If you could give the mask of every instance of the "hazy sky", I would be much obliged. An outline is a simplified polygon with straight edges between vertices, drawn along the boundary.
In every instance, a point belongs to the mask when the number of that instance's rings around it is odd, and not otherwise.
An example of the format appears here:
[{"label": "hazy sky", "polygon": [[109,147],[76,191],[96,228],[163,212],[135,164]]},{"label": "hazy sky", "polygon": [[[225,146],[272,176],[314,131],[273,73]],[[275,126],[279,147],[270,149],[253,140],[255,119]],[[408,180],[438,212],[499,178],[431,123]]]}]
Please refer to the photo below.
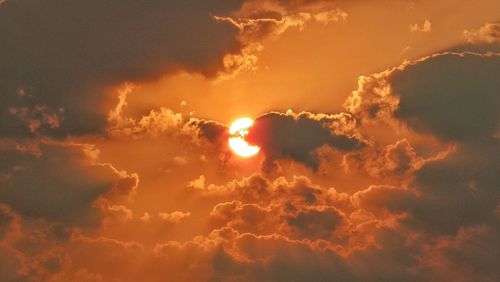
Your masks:
[{"label": "hazy sky", "polygon": [[[464,281],[500,281],[500,3],[496,0],[465,1],[461,0],[357,0],[235,0],[109,1],[0,0],[0,197],[0,281]],[[261,148],[256,155],[244,159],[228,146],[230,123],[243,116],[255,120],[244,137],[249,144]]]}]

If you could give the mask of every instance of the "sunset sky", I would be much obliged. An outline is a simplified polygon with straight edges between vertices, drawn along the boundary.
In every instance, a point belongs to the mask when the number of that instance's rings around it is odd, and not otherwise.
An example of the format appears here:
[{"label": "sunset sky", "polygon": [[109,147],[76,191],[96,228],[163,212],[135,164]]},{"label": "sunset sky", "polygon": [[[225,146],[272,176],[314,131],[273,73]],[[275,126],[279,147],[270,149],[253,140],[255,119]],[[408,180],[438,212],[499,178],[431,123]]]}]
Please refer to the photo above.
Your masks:
[{"label": "sunset sky", "polygon": [[365,282],[419,281],[500,282],[500,1],[496,0],[165,0],[0,0],[0,281],[126,281],[251,281],[320,281]]}]

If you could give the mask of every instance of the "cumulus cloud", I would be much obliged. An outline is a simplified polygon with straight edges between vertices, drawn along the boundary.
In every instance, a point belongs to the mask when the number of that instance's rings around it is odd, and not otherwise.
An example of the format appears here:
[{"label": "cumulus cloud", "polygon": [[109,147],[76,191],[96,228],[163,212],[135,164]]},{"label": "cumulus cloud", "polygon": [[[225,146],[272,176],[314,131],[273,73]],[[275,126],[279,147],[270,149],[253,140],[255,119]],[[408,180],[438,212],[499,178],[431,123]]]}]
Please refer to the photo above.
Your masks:
[{"label": "cumulus cloud", "polygon": [[440,53],[413,62],[409,62],[393,69],[360,80],[360,88],[347,100],[346,105],[360,119],[369,121],[385,118],[394,120],[420,133],[437,137],[442,141],[456,143],[457,147],[446,155],[429,161],[421,162],[413,173],[409,186],[418,192],[418,200],[409,204],[407,223],[414,228],[433,234],[455,234],[462,229],[485,224],[490,226],[494,220],[496,206],[500,198],[493,188],[495,182],[500,180],[494,168],[498,166],[498,140],[495,136],[499,128],[500,117],[496,109],[500,106],[497,90],[500,86],[497,78],[500,74],[499,54],[453,53]]},{"label": "cumulus cloud", "polygon": [[[360,80],[360,87],[345,104],[356,118],[364,123],[382,118],[404,125],[419,133],[438,137],[441,141],[455,143],[454,147],[435,157],[423,159],[406,139],[384,146],[373,146],[354,157],[380,181],[396,176],[406,180],[400,183],[404,186],[374,185],[352,194],[340,193],[333,188],[326,188],[315,185],[305,178],[271,180],[259,174],[222,185],[207,184],[204,176],[192,183],[195,190],[208,196],[229,199],[216,205],[210,213],[215,232],[181,246],[211,241],[211,257],[220,263],[211,265],[217,279],[276,280],[291,278],[280,270],[299,268],[307,276],[293,275],[305,281],[315,276],[325,280],[342,278],[351,281],[429,281],[433,280],[494,281],[499,275],[494,266],[499,254],[488,251],[498,233],[498,208],[500,197],[495,185],[500,181],[498,174],[498,141],[495,134],[498,129],[498,118],[495,92],[497,88],[498,58],[495,54],[445,53],[428,57]],[[310,257],[317,258],[310,272],[303,260]],[[323,270],[321,261],[333,267],[335,271]],[[214,239],[219,232],[226,234],[223,238]],[[486,105],[485,99],[496,106]]]},{"label": "cumulus cloud", "polygon": [[468,43],[500,43],[500,22],[495,23],[486,23],[478,29],[474,29],[464,30],[463,34]]},{"label": "cumulus cloud", "polygon": [[500,56],[496,54],[479,54],[467,53],[440,53],[412,62],[407,62],[396,68],[374,75],[360,78],[358,90],[353,92],[345,104],[347,109],[365,120],[384,117],[390,118],[395,117],[403,122],[413,129],[419,132],[432,134],[446,141],[456,141],[477,142],[490,138],[498,129],[500,118],[498,110],[500,103],[497,93],[500,83],[497,78],[500,73]]},{"label": "cumulus cloud", "polygon": [[[181,281],[202,280],[286,281],[293,278],[299,281],[308,281],[312,278],[325,280],[342,279],[350,281],[425,281],[458,277],[466,277],[465,281],[481,279],[494,281],[498,274],[493,266],[497,256],[493,253],[484,253],[484,244],[495,243],[495,218],[493,210],[498,201],[493,184],[497,178],[491,163],[479,168],[476,162],[465,169],[469,172],[473,166],[482,171],[489,167],[491,172],[474,175],[476,182],[474,188],[479,197],[490,195],[490,201],[471,199],[475,203],[493,203],[483,208],[486,213],[470,213],[478,208],[470,206],[466,194],[456,196],[463,189],[472,189],[454,185],[464,179],[455,180],[457,176],[445,174],[430,186],[423,182],[433,178],[423,176],[436,166],[442,166],[442,159],[428,163],[417,172],[417,178],[410,188],[383,185],[373,186],[352,194],[338,192],[334,188],[318,186],[306,177],[268,179],[260,173],[219,185],[207,185],[204,176],[194,191],[219,201],[209,213],[209,232],[187,241],[168,241],[158,244],[151,250],[136,242],[125,242],[102,237],[92,238],[74,234],[63,250],[72,261],[47,277],[64,278],[82,276],[90,280],[120,278],[125,281],[133,281],[139,277],[158,280],[158,275],[170,275]],[[453,220],[452,213],[457,213],[458,222]],[[99,260],[88,259],[98,254]],[[480,271],[481,266],[487,266],[486,271]],[[431,173],[442,174],[442,169]],[[448,163],[453,164],[456,160],[450,159]],[[442,183],[447,179],[454,183]],[[454,191],[441,191],[446,188]],[[457,167],[465,167],[459,163]]]},{"label": "cumulus cloud", "polygon": [[[158,78],[166,73],[181,69],[200,72],[211,77],[223,68],[222,59],[227,53],[238,53],[241,45],[235,37],[237,29],[232,26],[212,19],[216,15],[225,15],[240,8],[242,1],[201,1],[177,2],[153,1],[145,5],[132,1],[113,1],[106,3],[99,1],[87,1],[61,4],[57,1],[4,1],[0,7],[0,35],[3,39],[0,49],[0,72],[3,78],[0,84],[0,89],[4,96],[0,108],[0,135],[5,136],[30,134],[31,127],[27,127],[23,124],[28,117],[39,115],[58,115],[59,124],[42,121],[37,125],[53,135],[92,133],[102,131],[106,123],[103,105],[105,88],[126,81],[144,81]],[[45,111],[35,110],[43,106]],[[24,117],[18,118],[20,110]]]},{"label": "cumulus cloud", "polygon": [[[233,35],[250,27],[235,29],[212,18],[238,8],[241,3],[189,2],[193,5],[181,5],[176,2],[146,4],[145,13],[128,2],[122,6],[90,2],[70,7],[8,0],[0,2],[0,32],[13,36],[26,28],[57,31],[50,41],[43,41],[44,32],[32,39],[15,37],[0,49],[14,51],[0,70],[8,79],[0,81],[0,89],[12,90],[1,108],[9,119],[0,121],[0,134],[39,137],[26,139],[0,138],[0,277],[8,280],[61,281],[159,281],[167,279],[182,281],[497,281],[500,276],[498,269],[500,195],[498,191],[500,159],[498,98],[499,54],[457,53],[440,53],[378,73],[361,77],[358,88],[345,103],[347,112],[338,114],[286,113],[269,112],[257,117],[247,140],[261,147],[266,171],[273,169],[282,161],[294,161],[310,168],[309,176],[275,177],[271,174],[255,173],[247,177],[215,177],[213,171],[192,172],[189,151],[162,157],[185,182],[177,181],[167,188],[173,190],[171,202],[184,201],[187,205],[147,207],[125,205],[138,186],[139,177],[100,160],[98,150],[91,145],[44,139],[40,135],[94,131],[105,118],[111,139],[152,137],[185,138],[198,145],[212,144],[219,153],[227,151],[228,128],[225,124],[184,115],[165,108],[156,109],[137,119],[123,116],[127,90],[121,93],[118,106],[106,115],[90,104],[101,101],[101,92],[86,87],[130,80],[150,79],[164,73],[166,65],[213,74],[222,67],[220,58],[241,47]],[[344,17],[333,10],[313,13],[309,9],[330,1],[265,1],[280,8],[273,14],[271,9],[257,10],[254,18],[232,24],[258,24],[265,35],[279,30],[277,22],[289,20],[307,6],[305,17],[324,22]],[[329,166],[321,154],[326,149],[342,157],[341,172],[354,178],[363,170],[373,182],[348,193],[330,186],[317,173],[321,165]],[[384,132],[402,125],[411,136],[379,144],[372,140],[363,126],[381,120],[376,129]],[[445,151],[432,156],[422,154],[422,144],[413,145],[413,135],[435,137]],[[156,27],[157,22],[167,24],[184,22],[191,31],[201,26],[205,36],[195,38],[198,45],[187,47],[182,43],[191,42],[182,28]],[[95,23],[62,25],[68,19],[90,9],[92,5],[102,8],[98,14],[89,13]],[[111,32],[116,24],[131,29],[142,27],[151,32],[140,38],[128,34]],[[24,44],[14,50],[12,43],[30,43],[40,39],[40,54],[30,53]],[[50,70],[65,81],[62,86],[40,74]],[[194,230],[162,230],[183,222],[191,224]],[[170,53],[154,63],[147,51],[156,56],[166,47]],[[84,37],[64,42],[60,37],[74,32]],[[194,14],[204,20],[186,23],[183,16]],[[92,37],[104,55],[85,44]],[[19,26],[8,32],[4,25],[20,19]],[[104,25],[97,38],[87,28]],[[111,54],[106,51],[116,49],[124,43],[130,48]],[[23,59],[35,62],[36,67],[23,68]],[[175,191],[177,183],[187,183],[186,191]],[[204,44],[210,46],[208,54],[197,47]],[[58,65],[52,47],[61,55]],[[159,175],[147,181],[159,182]],[[145,235],[151,228],[156,236]],[[121,61],[126,54],[132,61]],[[44,19],[43,12],[53,17]],[[235,66],[241,64],[234,56]]]},{"label": "cumulus cloud", "polygon": [[165,213],[163,212],[158,214],[159,218],[165,221],[173,223],[178,223],[184,220],[191,215],[190,214],[189,212],[185,212],[175,211],[176,212],[169,213]]},{"label": "cumulus cloud", "polygon": [[[106,90],[123,82],[141,82],[153,80],[180,69],[204,74],[209,77],[237,73],[243,69],[254,69],[257,61],[257,54],[262,48],[259,41],[272,34],[280,34],[290,27],[301,27],[311,18],[324,23],[344,20],[347,15],[343,11],[323,5],[310,5],[306,3],[276,2],[263,5],[249,1],[207,1],[191,0],[187,2],[154,1],[144,6],[131,1],[115,1],[105,4],[99,1],[89,1],[61,4],[56,1],[39,2],[28,0],[17,1],[3,1],[0,7],[0,35],[4,40],[0,49],[1,73],[3,77],[0,88],[4,95],[0,108],[0,135],[5,136],[33,135],[35,131],[53,136],[74,135],[103,132],[106,126]],[[29,34],[32,36],[17,36],[20,34]]]},{"label": "cumulus cloud", "polygon": [[18,151],[15,147],[2,146],[2,152],[3,158],[0,169],[2,176],[0,194],[0,202],[9,206],[24,216],[43,219],[49,221],[61,222],[70,226],[96,224],[100,222],[99,209],[96,205],[98,200],[104,202],[108,199],[128,198],[134,191],[138,184],[138,176],[118,170],[109,164],[98,162],[98,151],[89,145],[83,144],[40,142],[38,148],[40,155],[34,155],[27,152]]},{"label": "cumulus cloud", "polygon": [[262,152],[266,158],[264,168],[269,170],[275,165],[275,161],[283,159],[297,161],[314,170],[318,169],[320,161],[315,151],[323,146],[328,146],[342,152],[346,152],[362,148],[367,144],[364,140],[345,131],[349,126],[346,121],[349,121],[350,116],[342,114],[336,115],[325,115],[321,114],[317,115],[305,112],[297,114],[290,112],[284,113],[279,113],[273,112],[261,115],[255,121],[246,139],[247,141],[260,147]]},{"label": "cumulus cloud", "polygon": [[422,25],[417,24],[419,23],[411,24],[409,27],[410,31],[413,32],[419,32],[426,33],[431,32],[431,23],[430,21],[426,19],[422,24]]},{"label": "cumulus cloud", "polygon": [[[325,25],[332,23],[345,22],[349,14],[334,5],[332,1],[264,1],[246,0],[239,11],[227,16],[214,16],[218,21],[225,22],[232,25],[238,29],[238,40],[246,45],[240,53],[227,55],[224,59],[224,65],[226,69],[232,71],[231,77],[243,70],[256,70],[258,67],[258,55],[264,48],[261,43],[263,39],[276,37],[291,29],[296,29],[303,30],[309,22],[318,22]],[[225,79],[229,76],[225,75],[220,78]]]},{"label": "cumulus cloud", "polygon": [[497,143],[488,145],[483,144],[479,146],[462,146],[459,151],[443,159],[428,163],[415,173],[414,179],[411,185],[421,193],[419,200],[413,206],[412,216],[409,220],[410,224],[431,233],[444,234],[454,234],[462,228],[485,224],[495,224],[495,208],[500,200],[500,196],[494,187],[500,179],[496,169],[500,164],[498,160],[500,152]]},{"label": "cumulus cloud", "polygon": [[[328,115],[324,114],[315,114],[307,112],[295,113],[289,111],[285,113],[272,112],[263,114],[256,118],[254,124],[249,131],[246,141],[260,147],[265,157],[263,169],[267,171],[272,171],[276,169],[278,160],[290,160],[300,163],[313,170],[318,170],[320,163],[320,158],[317,151],[325,146],[341,152],[346,152],[358,150],[367,146],[368,142],[362,138],[355,129],[355,121],[351,115],[344,113]],[[206,141],[216,146],[218,150],[224,152],[228,151],[227,141],[229,137],[228,126],[218,122],[194,118],[190,118],[183,126],[182,131],[192,137],[195,143]]]},{"label": "cumulus cloud", "polygon": [[402,179],[407,179],[413,172],[424,164],[425,160],[417,153],[408,140],[404,139],[396,142],[396,143],[385,146],[380,146],[374,145],[362,151],[345,154],[342,165],[348,174],[355,169],[361,169],[373,177],[382,178],[389,178],[394,177]]}]

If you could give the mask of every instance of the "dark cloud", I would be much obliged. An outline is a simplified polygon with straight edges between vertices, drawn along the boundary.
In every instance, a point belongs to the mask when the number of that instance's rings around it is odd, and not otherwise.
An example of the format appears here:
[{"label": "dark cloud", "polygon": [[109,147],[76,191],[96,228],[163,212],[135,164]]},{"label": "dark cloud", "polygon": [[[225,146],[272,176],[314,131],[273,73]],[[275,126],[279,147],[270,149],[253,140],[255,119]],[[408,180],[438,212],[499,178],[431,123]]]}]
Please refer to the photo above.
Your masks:
[{"label": "dark cloud", "polygon": [[500,163],[500,151],[498,145],[483,145],[479,147],[463,147],[456,153],[442,160],[438,160],[428,163],[415,173],[414,179],[411,184],[420,194],[418,200],[413,203],[410,208],[412,216],[407,220],[412,226],[429,233],[440,234],[455,234],[460,228],[493,223],[496,219],[495,210],[500,200],[500,193],[497,188],[500,181],[500,175],[499,171]]},{"label": "dark cloud", "polygon": [[4,241],[7,237],[7,236],[16,231],[19,227],[18,228],[19,222],[19,217],[16,215],[14,213],[11,209],[6,206],[2,204],[0,204],[0,242]]},{"label": "dark cloud", "polygon": [[138,181],[137,175],[120,172],[110,165],[98,162],[95,149],[88,145],[48,143],[40,143],[39,148],[41,155],[36,156],[29,153],[7,148],[2,150],[2,165],[1,172],[4,178],[0,180],[0,203],[6,204],[23,216],[59,222],[72,226],[95,224],[100,222],[99,209],[95,202],[99,199],[113,198],[118,199],[122,197],[127,198],[136,188]]},{"label": "dark cloud", "polygon": [[451,239],[445,240],[439,244],[428,249],[427,252],[419,256],[419,266],[417,269],[427,281],[431,280],[452,281],[486,281],[490,282],[497,281],[500,276],[500,271],[497,266],[497,263],[500,258],[500,253],[496,250],[500,249],[500,242],[498,239],[500,235],[500,229],[498,225],[492,226],[479,225],[474,227],[466,228],[461,229],[456,237]]},{"label": "dark cloud", "polygon": [[272,168],[277,160],[293,160],[301,163],[313,170],[317,170],[320,164],[320,160],[315,151],[325,145],[338,150],[347,152],[365,147],[365,141],[350,134],[343,132],[345,124],[345,116],[341,114],[337,115],[316,115],[306,112],[298,114],[290,113],[280,113],[272,112],[261,115],[257,118],[246,139],[247,141],[260,147],[262,152],[266,157],[264,169]]},{"label": "dark cloud", "polygon": [[80,1],[76,2],[56,1],[7,0],[0,5],[0,35],[2,42],[0,49],[0,91],[3,97],[0,107],[0,136],[14,136],[32,134],[23,119],[12,113],[15,109],[24,108],[32,117],[37,107],[45,107],[50,114],[57,114],[60,124],[55,126],[41,122],[38,129],[55,135],[92,133],[102,130],[105,125],[105,112],[103,108],[104,88],[125,81],[141,81],[155,79],[166,73],[180,68],[213,76],[222,66],[222,59],[226,53],[239,51],[240,45],[235,38],[236,27],[212,19],[214,15],[225,15],[239,8],[243,1],[149,1],[145,3],[134,1]]},{"label": "dark cloud", "polygon": [[426,162],[421,156],[419,156],[408,140],[404,139],[396,142],[396,143],[385,146],[374,144],[365,150],[349,153],[345,155],[343,163],[344,169],[350,172],[364,172],[373,177],[383,178],[387,180],[391,178],[402,180],[406,179],[418,168]]},{"label": "dark cloud", "polygon": [[19,273],[24,271],[22,264],[17,260],[15,252],[7,248],[0,246],[0,273],[1,277],[7,281],[28,281],[23,279]]},{"label": "dark cloud", "polygon": [[405,63],[398,67],[378,74],[360,78],[360,88],[351,95],[345,104],[348,109],[363,120],[372,120],[376,118],[388,119],[395,117],[416,131],[436,136],[445,141],[483,142],[492,138],[499,128],[500,116],[500,101],[498,93],[500,86],[500,56],[496,54],[480,54],[464,52],[466,53],[439,53],[413,62]]},{"label": "dark cloud", "polygon": [[395,114],[416,130],[433,134],[447,140],[463,140],[471,142],[490,137],[498,129],[500,120],[500,96],[498,92],[500,88],[500,56],[495,56],[468,54],[459,55],[451,54],[444,54],[410,65],[402,71],[393,73],[390,78],[393,93],[399,96],[400,100],[398,109]]},{"label": "dark cloud", "polygon": [[402,213],[410,210],[418,199],[418,195],[416,191],[408,189],[391,186],[372,186],[367,189],[357,192],[353,195],[353,199],[358,206],[363,209],[375,212],[379,212],[382,210],[387,210],[394,213]]},{"label": "dark cloud", "polygon": [[[316,151],[324,146],[343,152],[347,152],[361,149],[368,145],[366,141],[356,135],[353,130],[352,117],[347,114],[330,115],[322,114],[317,115],[306,112],[298,114],[290,112],[284,113],[270,112],[257,117],[246,138],[249,143],[259,146],[265,157],[263,168],[267,172],[275,169],[279,160],[290,160],[298,162],[315,171],[319,168],[321,160]],[[227,141],[230,136],[226,125],[213,121],[192,118],[185,124],[184,129],[196,138],[200,138],[216,145],[222,151],[228,151]]]},{"label": "dark cloud", "polygon": [[191,119],[185,124],[184,129],[189,131],[193,134],[195,138],[205,139],[212,143],[216,144],[221,147],[225,147],[226,144],[229,137],[228,127],[221,123],[215,121],[199,119],[195,119]]},{"label": "dark cloud", "polygon": [[311,239],[322,238],[327,238],[333,234],[343,218],[343,215],[336,209],[332,207],[322,209],[308,209],[299,211],[298,213],[287,217],[286,220],[290,227],[299,233],[302,237],[306,237]]},{"label": "dark cloud", "polygon": [[417,132],[436,137],[443,141],[456,143],[455,151],[444,157],[426,161],[413,168],[411,186],[418,195],[416,200],[407,199],[400,202],[406,203],[409,214],[406,223],[417,230],[432,234],[456,234],[461,229],[484,224],[491,224],[494,220],[496,207],[500,200],[500,195],[494,187],[500,181],[499,166],[500,152],[497,134],[500,126],[500,101],[498,93],[500,86],[500,56],[496,54],[479,54],[467,53],[442,53],[433,55],[372,76],[362,78],[359,89],[349,98],[346,104],[360,118],[365,121],[376,120],[382,118],[401,122]]}]

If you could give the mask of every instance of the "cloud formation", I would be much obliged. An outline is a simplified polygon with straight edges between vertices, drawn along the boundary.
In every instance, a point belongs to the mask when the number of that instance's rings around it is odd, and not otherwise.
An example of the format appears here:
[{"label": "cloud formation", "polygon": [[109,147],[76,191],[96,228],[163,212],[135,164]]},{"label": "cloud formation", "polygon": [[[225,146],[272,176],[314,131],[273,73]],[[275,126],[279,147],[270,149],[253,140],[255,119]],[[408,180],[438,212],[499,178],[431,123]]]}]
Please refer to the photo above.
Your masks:
[{"label": "cloud formation", "polygon": [[4,94],[0,108],[0,136],[15,136],[32,134],[33,128],[24,124],[24,118],[19,116],[20,111],[26,112],[24,116],[37,116],[37,108],[45,108],[44,114],[57,115],[58,124],[45,122],[41,118],[36,129],[43,129],[52,135],[81,134],[101,132],[106,124],[104,108],[105,88],[126,81],[138,82],[156,79],[167,73],[180,69],[199,72],[211,77],[223,68],[222,59],[227,53],[238,53],[241,45],[235,37],[236,29],[230,25],[213,20],[213,16],[227,14],[241,6],[242,1],[152,1],[145,5],[132,1],[113,1],[105,3],[98,1],[81,1],[73,3],[60,3],[56,1],[41,2],[28,0],[14,1],[3,1],[0,7],[0,35],[3,39],[0,49],[0,72],[3,78],[0,82],[0,91]]},{"label": "cloud formation", "polygon": [[[180,69],[201,73],[210,78],[223,70],[237,72],[240,66],[252,68],[260,40],[313,20],[321,24],[345,19],[345,13],[333,6],[338,1],[180,1],[137,3],[128,1],[66,3],[0,0],[0,35],[7,40],[0,48],[0,92],[6,93],[0,107],[0,277],[9,281],[322,281],[499,281],[500,239],[500,146],[499,53],[478,51],[486,43],[494,46],[495,24],[466,33],[478,52],[441,52],[376,73],[359,77],[358,87],[345,102],[346,113],[329,114],[305,112],[266,112],[257,117],[246,141],[261,147],[261,156],[254,160],[232,158],[228,148],[228,125],[203,118],[192,112],[180,112],[166,107],[141,109],[140,117],[128,116],[125,110],[130,84],[119,92],[119,103],[113,110],[103,108],[105,87],[121,84],[125,80],[143,82]],[[19,36],[29,30],[32,37]]]},{"label": "cloud formation", "polygon": [[403,122],[413,129],[419,132],[432,134],[446,141],[480,142],[484,138],[491,138],[498,129],[500,118],[498,110],[500,106],[500,100],[496,90],[500,87],[500,83],[497,78],[500,73],[500,55],[494,54],[466,53],[440,53],[412,62],[405,63],[400,66],[384,72],[361,78],[359,82],[359,89],[350,96],[345,105],[347,109],[363,119],[368,120],[378,117],[395,117]]},{"label": "cloud formation", "polygon": [[66,143],[42,142],[30,143],[30,151],[18,144],[3,144],[1,150],[3,158],[0,170],[0,183],[2,187],[0,191],[1,202],[8,205],[23,216],[62,223],[69,226],[88,225],[97,225],[101,222],[100,209],[105,207],[106,201],[110,199],[119,200],[125,200],[136,190],[139,180],[137,175],[116,170],[111,164],[98,162],[98,152],[91,145]]},{"label": "cloud formation", "polygon": [[484,25],[477,29],[464,30],[463,33],[464,36],[469,43],[500,43],[500,22],[495,23],[485,23]]},{"label": "cloud formation", "polygon": [[283,160],[292,160],[303,164],[313,170],[317,170],[320,164],[316,150],[323,146],[328,146],[342,152],[346,152],[362,148],[367,144],[364,140],[348,132],[349,128],[350,116],[345,114],[333,115],[317,115],[305,112],[297,114],[290,111],[286,113],[279,113],[273,112],[262,115],[256,118],[255,122],[246,138],[247,141],[260,147],[265,157],[264,169],[270,170],[276,165],[274,161]]}]

